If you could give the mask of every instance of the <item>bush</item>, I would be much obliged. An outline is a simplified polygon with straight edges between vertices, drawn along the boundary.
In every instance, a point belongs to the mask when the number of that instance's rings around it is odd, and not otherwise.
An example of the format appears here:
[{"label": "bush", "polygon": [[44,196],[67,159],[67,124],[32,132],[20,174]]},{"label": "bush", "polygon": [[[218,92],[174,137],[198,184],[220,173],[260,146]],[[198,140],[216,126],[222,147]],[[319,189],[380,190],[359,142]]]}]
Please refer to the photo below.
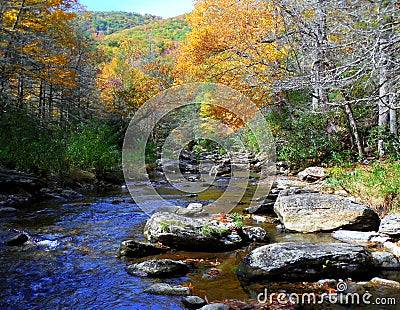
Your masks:
[{"label": "bush", "polygon": [[378,161],[370,165],[359,165],[351,169],[344,167],[335,167],[331,169],[331,174],[327,181],[331,185],[341,188],[351,195],[360,198],[362,202],[369,205],[379,214],[384,214],[388,212],[399,210],[400,206],[400,162],[384,162]]},{"label": "bush", "polygon": [[101,171],[112,169],[119,166],[121,159],[121,153],[117,145],[118,137],[111,127],[105,124],[95,120],[77,129],[69,139],[67,147],[66,156],[69,163],[73,166],[81,169]]},{"label": "bush", "polygon": [[10,110],[2,113],[0,121],[0,165],[8,168],[35,173],[41,175],[49,173],[65,174],[71,169],[76,168],[100,171],[118,167],[120,162],[120,151],[117,144],[117,135],[109,125],[94,120],[73,130],[69,128],[62,128],[40,120],[34,115],[29,114],[24,110],[16,111]]},{"label": "bush", "polygon": [[2,113],[0,124],[0,165],[13,169],[31,172],[41,174],[47,172],[58,172],[66,168],[66,164],[64,160],[65,148],[66,143],[61,130],[57,128],[53,128],[48,124],[44,123],[40,124],[39,120],[35,116],[27,114],[27,111],[7,111]]},{"label": "bush", "polygon": [[336,131],[328,132],[329,120],[333,120],[336,122],[340,122],[341,115],[334,112],[328,114],[318,113],[308,111],[302,112],[297,112],[294,118],[291,118],[288,112],[285,110],[282,112],[270,111],[267,115],[267,119],[270,125],[271,130],[276,140],[277,160],[286,160],[297,166],[306,166],[320,164],[334,163],[339,164],[345,162],[351,161],[352,157],[351,152],[346,151],[347,145],[346,137],[341,126],[336,126]]}]

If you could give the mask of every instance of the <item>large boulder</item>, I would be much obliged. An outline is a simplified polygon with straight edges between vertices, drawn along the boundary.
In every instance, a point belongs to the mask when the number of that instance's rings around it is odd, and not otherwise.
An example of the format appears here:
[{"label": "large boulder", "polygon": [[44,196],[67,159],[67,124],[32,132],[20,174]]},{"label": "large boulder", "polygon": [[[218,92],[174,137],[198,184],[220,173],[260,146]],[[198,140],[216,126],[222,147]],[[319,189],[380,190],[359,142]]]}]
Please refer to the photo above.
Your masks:
[{"label": "large boulder", "polygon": [[381,221],[379,229],[379,232],[387,234],[391,236],[396,237],[400,236],[400,213],[391,213],[384,217]]},{"label": "large boulder", "polygon": [[207,251],[216,252],[229,250],[239,248],[245,241],[239,234],[236,227],[227,223],[220,222],[208,217],[198,217],[196,218],[168,212],[155,212],[147,222],[144,229],[144,236],[151,242],[158,242],[176,249],[195,251]]},{"label": "large boulder", "polygon": [[339,197],[334,195],[319,193],[307,193],[291,194],[287,191],[282,191],[279,196],[275,204],[274,209],[280,220],[287,230],[291,231],[302,232],[332,231],[342,228],[342,229],[363,231],[377,231],[379,226],[380,220],[377,214],[368,206],[356,203],[346,198]]},{"label": "large boulder", "polygon": [[176,277],[184,275],[189,271],[189,266],[181,261],[177,261],[169,259],[154,259],[146,261],[129,265],[126,268],[126,270],[130,275],[148,277],[165,277],[174,276]]},{"label": "large boulder", "polygon": [[252,251],[242,259],[238,266],[237,273],[240,278],[248,281],[259,280],[274,280],[287,281],[305,279],[314,279],[326,277],[330,277],[335,278],[349,276],[357,276],[367,272],[373,268],[373,260],[370,251],[364,247],[357,245],[341,243],[301,242],[303,243],[290,242],[285,243],[278,243],[262,246]]},{"label": "large boulder", "polygon": [[153,244],[146,242],[141,242],[133,240],[126,240],[122,242],[117,253],[117,257],[138,258],[164,253],[168,251],[169,247],[164,246],[157,244]]}]

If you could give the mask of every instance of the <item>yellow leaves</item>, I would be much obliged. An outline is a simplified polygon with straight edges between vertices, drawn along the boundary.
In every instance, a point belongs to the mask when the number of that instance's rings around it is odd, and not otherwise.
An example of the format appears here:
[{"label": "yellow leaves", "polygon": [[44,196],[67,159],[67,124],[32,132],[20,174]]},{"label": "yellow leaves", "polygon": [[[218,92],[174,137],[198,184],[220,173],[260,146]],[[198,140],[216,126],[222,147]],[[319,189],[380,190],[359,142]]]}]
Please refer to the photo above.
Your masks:
[{"label": "yellow leaves", "polygon": [[[278,49],[275,43],[264,43],[269,39],[275,37],[280,28],[280,21],[273,5],[267,1],[245,0],[238,1],[226,0],[196,0],[193,11],[186,16],[192,30],[187,36],[187,41],[178,49],[176,70],[178,77],[175,82],[196,81],[209,81],[222,83],[230,86],[247,94],[255,95],[255,87],[268,84],[271,80],[271,68],[286,56],[283,51]],[[258,95],[253,98],[265,102],[265,96]],[[266,90],[258,89],[259,94],[266,94]]]}]

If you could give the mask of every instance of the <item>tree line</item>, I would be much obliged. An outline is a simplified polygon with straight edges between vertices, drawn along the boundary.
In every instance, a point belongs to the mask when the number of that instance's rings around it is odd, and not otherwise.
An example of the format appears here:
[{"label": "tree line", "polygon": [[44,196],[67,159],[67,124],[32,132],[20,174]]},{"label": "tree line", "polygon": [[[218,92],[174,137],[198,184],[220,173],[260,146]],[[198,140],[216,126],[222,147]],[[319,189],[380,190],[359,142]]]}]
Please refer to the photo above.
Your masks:
[{"label": "tree line", "polygon": [[[110,41],[105,35],[95,41],[87,32],[88,21],[91,17],[84,14],[77,0],[5,0],[0,3],[0,121],[1,139],[0,164],[20,169],[47,170],[46,149],[63,150],[60,154],[54,155],[54,170],[61,170],[74,166],[87,169],[103,169],[117,164],[124,129],[133,112],[155,94],[174,85],[196,81],[222,83],[244,93],[262,109],[269,122],[277,143],[279,157],[301,165],[313,163],[339,163],[345,161],[363,160],[372,156],[383,158],[398,158],[399,60],[399,4],[393,0],[366,1],[326,0],[272,0],[268,1],[246,0],[195,0],[193,11],[180,19],[151,21],[140,34],[130,37],[114,33]],[[106,149],[89,143],[88,139],[102,141],[107,136]],[[226,117],[226,111],[212,110],[207,113],[212,117]],[[96,154],[85,161],[79,160],[79,152]],[[164,26],[170,29],[166,33],[153,30]],[[84,145],[91,145],[92,150],[86,150]]]}]

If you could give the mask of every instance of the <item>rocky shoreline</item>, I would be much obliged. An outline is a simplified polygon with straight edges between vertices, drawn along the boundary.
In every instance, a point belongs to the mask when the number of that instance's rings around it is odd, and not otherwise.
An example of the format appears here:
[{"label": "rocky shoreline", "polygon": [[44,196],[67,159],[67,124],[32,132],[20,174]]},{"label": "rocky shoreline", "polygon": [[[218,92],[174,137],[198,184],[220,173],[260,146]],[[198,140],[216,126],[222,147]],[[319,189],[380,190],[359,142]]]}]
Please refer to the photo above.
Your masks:
[{"label": "rocky shoreline", "polygon": [[40,178],[32,174],[25,173],[0,167],[0,214],[18,212],[18,209],[27,207],[31,204],[52,199],[63,200],[67,199],[69,200],[80,199],[84,197],[85,193],[100,191],[122,185],[125,182],[121,171],[111,171],[98,175],[91,172],[76,170],[70,172],[68,176],[61,178],[54,175],[50,175],[44,178]]}]

